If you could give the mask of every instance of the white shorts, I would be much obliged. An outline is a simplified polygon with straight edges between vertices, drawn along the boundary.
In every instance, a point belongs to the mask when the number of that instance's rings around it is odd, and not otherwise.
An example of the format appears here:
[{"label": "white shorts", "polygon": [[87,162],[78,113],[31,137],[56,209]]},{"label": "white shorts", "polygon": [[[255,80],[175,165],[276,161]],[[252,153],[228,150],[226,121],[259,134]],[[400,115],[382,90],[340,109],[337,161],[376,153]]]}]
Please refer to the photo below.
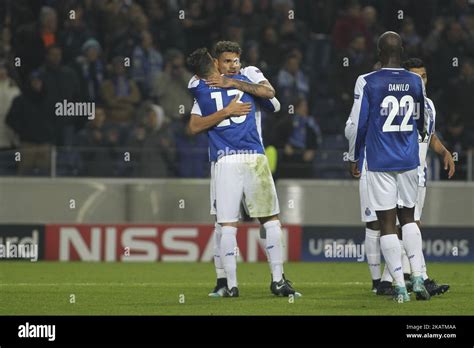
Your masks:
[{"label": "white shorts", "polygon": [[377,221],[378,219],[376,215],[375,210],[369,206],[368,190],[367,183],[367,178],[366,171],[362,170],[361,176],[359,180],[360,207],[361,209],[361,221],[366,223],[369,222]]},{"label": "white shorts", "polygon": [[392,209],[397,207],[402,207],[413,208],[417,202],[418,184],[418,173],[417,168],[408,171],[386,172],[379,172],[367,171],[368,205],[377,211],[382,211]]},{"label": "white shorts", "polygon": [[415,210],[414,215],[415,221],[420,221],[425,200],[426,192],[426,187],[424,187],[418,186],[417,201],[415,206]]},{"label": "white shorts", "polygon": [[215,162],[211,162],[210,175],[210,214],[212,215],[216,215],[216,209],[215,204],[216,200],[215,195]]},{"label": "white shorts", "polygon": [[280,213],[277,195],[273,179],[266,156],[262,154],[240,154],[221,157],[215,164],[214,169],[214,177],[215,203],[210,205],[215,205],[215,209],[218,223],[229,223],[239,221],[240,213],[240,206],[242,199],[250,217],[254,218],[272,216]]}]

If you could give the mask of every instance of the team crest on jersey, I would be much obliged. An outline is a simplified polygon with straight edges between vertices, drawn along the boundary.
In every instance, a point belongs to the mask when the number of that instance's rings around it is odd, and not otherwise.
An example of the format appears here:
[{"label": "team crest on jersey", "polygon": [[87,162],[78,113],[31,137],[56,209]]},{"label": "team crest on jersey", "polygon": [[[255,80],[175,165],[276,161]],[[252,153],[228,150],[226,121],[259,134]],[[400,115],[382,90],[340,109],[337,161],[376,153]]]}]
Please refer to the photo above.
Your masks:
[{"label": "team crest on jersey", "polygon": [[372,215],[371,214],[371,210],[367,207],[365,211],[365,215],[368,216]]}]

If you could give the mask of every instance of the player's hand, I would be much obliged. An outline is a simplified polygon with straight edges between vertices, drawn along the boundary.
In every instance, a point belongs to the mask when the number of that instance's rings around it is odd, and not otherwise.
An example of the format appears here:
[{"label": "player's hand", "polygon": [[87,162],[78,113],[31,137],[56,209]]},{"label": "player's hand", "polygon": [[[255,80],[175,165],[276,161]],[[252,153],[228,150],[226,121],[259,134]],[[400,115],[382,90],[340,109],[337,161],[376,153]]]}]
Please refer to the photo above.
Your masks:
[{"label": "player's hand", "polygon": [[247,115],[252,109],[252,104],[250,103],[245,103],[239,102],[239,95],[238,95],[226,106],[225,110],[227,115],[230,116],[238,116]]},{"label": "player's hand", "polygon": [[455,163],[453,158],[450,152],[446,150],[444,153],[443,158],[444,165],[444,169],[448,171],[448,177],[449,179],[454,175],[455,171]]},{"label": "player's hand", "polygon": [[358,168],[358,162],[350,162],[350,172],[352,177],[357,179],[360,178],[361,174]]},{"label": "player's hand", "polygon": [[211,77],[205,80],[206,83],[211,87],[228,88],[233,87],[233,83],[232,85],[233,80],[222,75],[220,76]]}]

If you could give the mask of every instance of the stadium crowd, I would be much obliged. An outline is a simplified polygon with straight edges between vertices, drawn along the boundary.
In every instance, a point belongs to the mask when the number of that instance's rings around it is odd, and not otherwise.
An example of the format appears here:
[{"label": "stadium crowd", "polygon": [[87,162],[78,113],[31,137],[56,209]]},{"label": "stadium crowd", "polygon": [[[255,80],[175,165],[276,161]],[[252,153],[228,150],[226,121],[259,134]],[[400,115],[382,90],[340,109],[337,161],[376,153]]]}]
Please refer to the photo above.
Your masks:
[{"label": "stadium crowd", "polygon": [[[3,0],[0,5],[0,147],[1,175],[50,175],[51,154],[55,152],[58,175],[166,177],[207,177],[207,135],[190,136],[185,127],[193,101],[187,89],[191,74],[185,65],[185,57],[195,49],[204,46],[211,47],[217,40],[237,41],[243,49],[242,63],[259,67],[276,90],[283,109],[277,116],[265,115],[263,122],[264,143],[279,149],[277,177],[302,177],[339,178],[347,176],[342,154],[347,149],[342,131],[353,101],[353,88],[357,76],[372,70],[377,60],[376,39],[385,29],[400,32],[405,48],[405,57],[420,57],[425,61],[429,76],[427,92],[438,108],[437,131],[449,149],[459,154],[459,161],[463,161],[468,150],[474,150],[474,118],[468,102],[474,95],[474,2],[467,0],[385,0],[336,1],[328,0]],[[55,104],[64,100],[95,103],[95,118],[55,116]],[[13,161],[13,154],[20,148],[21,161]],[[457,177],[461,180],[466,174],[461,165]],[[288,113],[290,104],[295,113]]]}]

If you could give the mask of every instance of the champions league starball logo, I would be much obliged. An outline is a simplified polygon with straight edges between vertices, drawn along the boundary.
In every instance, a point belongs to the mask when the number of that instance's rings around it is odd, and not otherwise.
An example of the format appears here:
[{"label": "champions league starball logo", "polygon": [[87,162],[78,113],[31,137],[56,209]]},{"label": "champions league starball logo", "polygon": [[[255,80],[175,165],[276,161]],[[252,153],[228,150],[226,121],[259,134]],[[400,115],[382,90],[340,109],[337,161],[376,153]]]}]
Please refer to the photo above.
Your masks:
[{"label": "champions league starball logo", "polygon": [[366,216],[370,216],[371,214],[371,212],[369,208],[366,208],[365,213]]}]

